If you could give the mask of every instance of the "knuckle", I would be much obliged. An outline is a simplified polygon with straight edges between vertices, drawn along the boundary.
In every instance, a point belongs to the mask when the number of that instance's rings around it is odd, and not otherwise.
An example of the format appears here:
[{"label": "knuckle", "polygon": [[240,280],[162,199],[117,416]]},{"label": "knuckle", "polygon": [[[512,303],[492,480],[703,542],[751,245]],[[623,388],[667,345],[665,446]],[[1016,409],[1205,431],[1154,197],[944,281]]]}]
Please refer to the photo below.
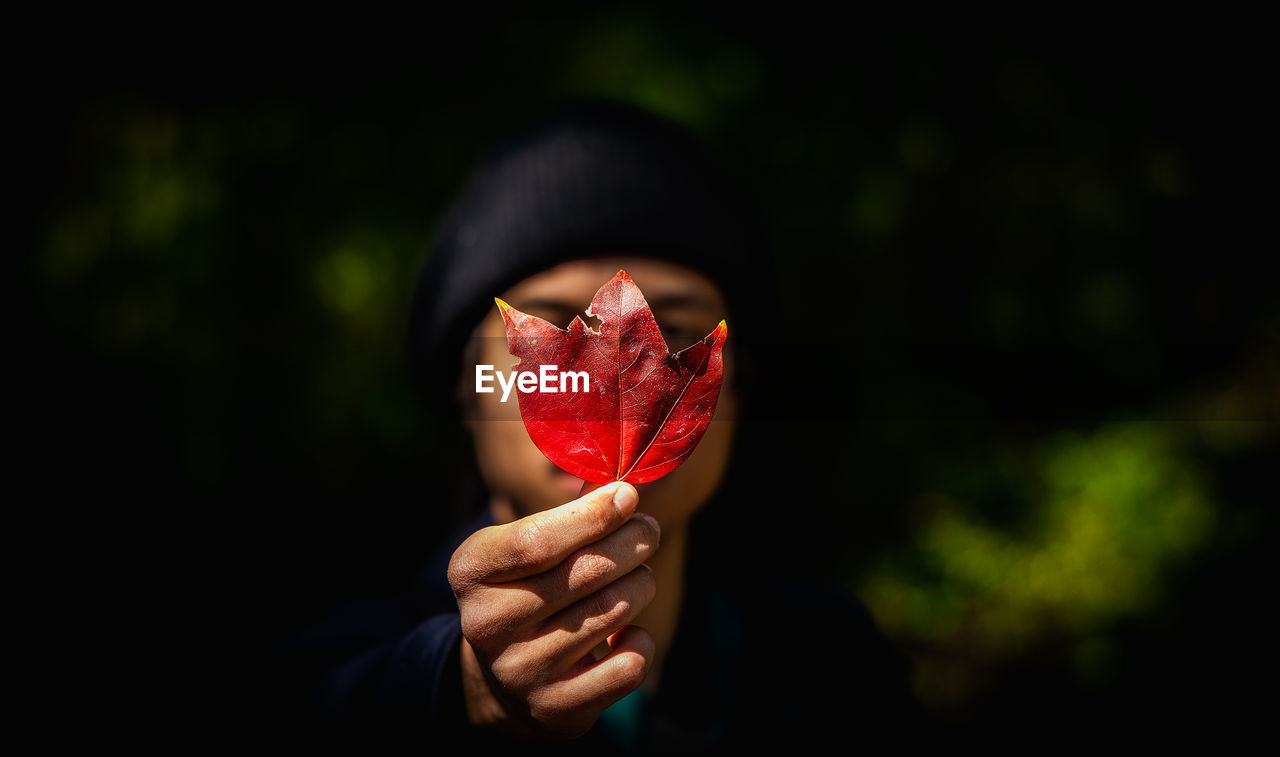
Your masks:
[{"label": "knuckle", "polygon": [[618,690],[632,691],[643,683],[648,671],[648,661],[638,653],[628,653],[618,656],[616,663],[614,684]]},{"label": "knuckle", "polygon": [[447,578],[456,596],[465,592],[472,582],[475,570],[465,543],[459,548],[451,556],[447,570]]},{"label": "knuckle", "polygon": [[517,603],[512,602],[510,597],[502,590],[490,589],[479,595],[459,602],[462,630],[469,640],[481,642],[489,646],[513,642],[518,639],[522,628],[527,620],[524,609]]},{"label": "knuckle", "polygon": [[573,739],[584,735],[594,723],[595,717],[584,708],[577,706],[550,692],[544,691],[531,695],[528,702],[530,716],[551,736],[562,739]]},{"label": "knuckle", "polygon": [[490,671],[496,680],[500,682],[504,687],[511,687],[516,681],[520,666],[511,661],[511,655],[500,655],[493,660],[490,666]]},{"label": "knuckle", "polygon": [[520,654],[518,649],[513,648],[494,658],[490,666],[490,671],[498,682],[509,692],[519,696],[525,691],[530,683],[529,674],[530,669],[534,667]]},{"label": "knuckle", "polygon": [[513,556],[520,564],[538,568],[545,561],[547,552],[546,548],[549,525],[546,521],[546,516],[540,513],[536,513],[526,518],[521,528],[516,531],[510,545]]},{"label": "knuckle", "polygon": [[625,577],[596,591],[585,599],[586,621],[595,631],[614,627],[628,617],[632,612],[649,604],[656,595],[657,586],[650,567],[642,564]]},{"label": "knuckle", "polygon": [[459,605],[462,631],[469,641],[485,645],[499,635],[502,625],[497,614],[484,604],[472,602],[464,602]]},{"label": "knuckle", "polygon": [[479,530],[469,536],[452,554],[447,569],[447,577],[456,595],[466,591],[474,586],[485,582],[491,568],[485,545],[491,543],[496,527],[491,526]]},{"label": "knuckle", "polygon": [[617,569],[617,565],[611,558],[593,551],[582,550],[566,561],[566,583],[572,590],[597,585],[602,582]]},{"label": "knuckle", "polygon": [[599,590],[588,597],[587,614],[590,623],[594,626],[609,626],[619,618],[623,617],[629,608],[630,604],[626,595],[612,585]]}]

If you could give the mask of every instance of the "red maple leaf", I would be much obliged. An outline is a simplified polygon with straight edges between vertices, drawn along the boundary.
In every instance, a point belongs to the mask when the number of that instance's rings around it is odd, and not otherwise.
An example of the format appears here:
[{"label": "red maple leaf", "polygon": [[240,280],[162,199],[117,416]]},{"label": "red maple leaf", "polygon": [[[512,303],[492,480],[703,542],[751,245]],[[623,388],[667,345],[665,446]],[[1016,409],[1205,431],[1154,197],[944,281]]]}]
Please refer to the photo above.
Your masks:
[{"label": "red maple leaf", "polygon": [[[656,479],[678,467],[692,452],[706,430],[716,407],[723,374],[722,350],[728,331],[724,320],[704,339],[672,356],[642,292],[624,269],[598,290],[585,314],[601,319],[599,331],[593,331],[577,316],[566,330],[516,309],[495,297],[506,324],[509,352],[521,360],[514,370],[544,375],[542,366],[550,366],[551,391],[518,391],[521,415],[532,440],[553,463],[573,475],[593,484],[620,480],[639,485]],[[586,391],[573,391],[575,383],[553,377],[586,372]]]}]

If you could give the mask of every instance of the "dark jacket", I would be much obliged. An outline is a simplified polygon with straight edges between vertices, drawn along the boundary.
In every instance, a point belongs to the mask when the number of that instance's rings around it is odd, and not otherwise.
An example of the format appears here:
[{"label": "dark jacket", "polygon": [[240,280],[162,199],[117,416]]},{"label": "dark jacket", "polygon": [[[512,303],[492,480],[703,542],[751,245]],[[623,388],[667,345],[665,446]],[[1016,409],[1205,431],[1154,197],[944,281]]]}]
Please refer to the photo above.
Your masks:
[{"label": "dark jacket", "polygon": [[509,746],[522,754],[548,749],[548,753],[664,753],[722,745],[757,746],[764,743],[822,743],[822,738],[877,734],[900,743],[920,737],[924,723],[909,690],[906,660],[881,635],[861,603],[830,586],[767,575],[770,565],[728,566],[695,559],[698,533],[693,534],[685,600],[676,637],[664,666],[661,690],[650,701],[638,693],[606,712],[587,735],[576,742],[542,745],[506,743],[503,738],[466,726],[459,663],[460,621],[445,571],[450,555],[471,532],[490,523],[486,513],[463,525],[420,573],[414,592],[398,601],[342,607],[291,644],[292,673],[307,699],[306,712],[294,725],[305,738],[366,748],[377,745],[404,752],[451,745],[468,748]]}]

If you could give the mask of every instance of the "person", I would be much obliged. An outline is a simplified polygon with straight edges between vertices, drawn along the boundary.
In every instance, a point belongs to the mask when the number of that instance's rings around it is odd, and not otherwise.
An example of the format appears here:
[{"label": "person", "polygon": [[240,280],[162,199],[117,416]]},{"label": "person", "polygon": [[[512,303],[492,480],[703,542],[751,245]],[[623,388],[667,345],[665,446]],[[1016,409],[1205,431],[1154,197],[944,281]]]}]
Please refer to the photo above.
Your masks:
[{"label": "person", "polygon": [[[633,106],[591,100],[564,106],[501,145],[479,168],[442,221],[415,294],[408,341],[413,376],[436,412],[462,423],[473,445],[461,490],[471,514],[424,569],[414,594],[392,610],[363,607],[311,632],[297,648],[323,651],[305,677],[318,713],[312,724],[363,741],[385,739],[414,749],[445,744],[538,747],[644,753],[723,745],[797,741],[878,731],[902,739],[921,723],[903,657],[879,634],[864,607],[810,571],[803,547],[788,550],[784,535],[820,526],[821,506],[794,489],[767,413],[776,381],[765,358],[774,335],[766,307],[775,302],[758,213],[735,181],[687,131]],[[583,314],[597,288],[625,268],[643,292],[673,352],[699,340],[726,318],[725,377],[713,421],[694,453],[676,470],[652,483],[588,485],[555,467],[529,439],[515,402],[474,391],[474,365],[512,366],[495,297],[562,327]],[[776,524],[789,518],[800,523],[789,532]]]}]

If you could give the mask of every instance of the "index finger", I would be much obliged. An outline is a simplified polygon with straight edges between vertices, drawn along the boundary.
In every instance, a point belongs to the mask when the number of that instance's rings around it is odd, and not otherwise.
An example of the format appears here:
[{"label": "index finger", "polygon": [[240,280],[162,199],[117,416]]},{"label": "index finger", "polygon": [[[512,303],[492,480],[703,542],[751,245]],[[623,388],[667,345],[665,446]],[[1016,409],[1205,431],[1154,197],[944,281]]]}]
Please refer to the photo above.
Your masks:
[{"label": "index finger", "polygon": [[492,526],[476,532],[459,549],[450,565],[450,582],[499,583],[515,580],[550,570],[579,548],[598,541],[626,523],[638,504],[638,492],[630,483],[614,482],[593,490],[561,506],[535,513],[507,524]]}]

